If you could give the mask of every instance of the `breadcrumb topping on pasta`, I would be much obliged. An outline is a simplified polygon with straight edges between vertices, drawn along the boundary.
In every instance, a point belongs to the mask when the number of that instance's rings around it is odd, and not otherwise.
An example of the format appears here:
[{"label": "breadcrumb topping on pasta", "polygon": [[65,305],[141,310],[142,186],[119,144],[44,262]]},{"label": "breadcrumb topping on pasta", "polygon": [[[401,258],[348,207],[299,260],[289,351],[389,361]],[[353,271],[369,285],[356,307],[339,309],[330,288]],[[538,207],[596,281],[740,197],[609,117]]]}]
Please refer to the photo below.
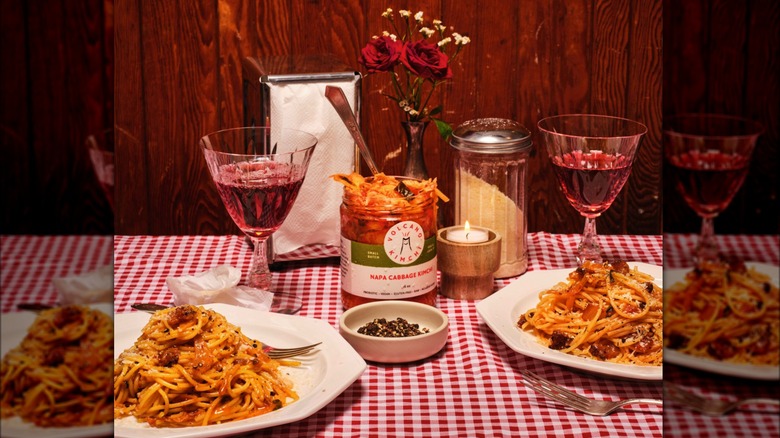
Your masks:
[{"label": "breadcrumb topping on pasta", "polygon": [[653,282],[653,277],[634,268],[629,268],[627,263],[621,261],[612,263],[587,262],[569,274],[567,280],[539,293],[539,302],[536,307],[528,310],[518,318],[517,326],[535,335],[540,343],[550,348],[581,357],[621,364],[660,366],[663,358],[662,337],[662,288]]}]

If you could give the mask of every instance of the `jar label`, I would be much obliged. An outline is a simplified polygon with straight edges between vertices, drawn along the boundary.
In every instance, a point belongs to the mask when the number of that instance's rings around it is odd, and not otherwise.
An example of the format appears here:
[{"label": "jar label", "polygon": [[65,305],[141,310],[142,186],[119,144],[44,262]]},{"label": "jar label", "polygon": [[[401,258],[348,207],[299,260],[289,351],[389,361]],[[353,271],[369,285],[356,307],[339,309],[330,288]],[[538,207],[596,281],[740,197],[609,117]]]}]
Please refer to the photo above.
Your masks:
[{"label": "jar label", "polygon": [[373,245],[352,241],[342,237],[341,246],[341,275],[342,289],[354,295],[374,299],[399,299],[412,297],[428,293],[437,286],[436,236],[425,239],[421,227],[412,220],[396,224],[386,234],[382,245]]}]

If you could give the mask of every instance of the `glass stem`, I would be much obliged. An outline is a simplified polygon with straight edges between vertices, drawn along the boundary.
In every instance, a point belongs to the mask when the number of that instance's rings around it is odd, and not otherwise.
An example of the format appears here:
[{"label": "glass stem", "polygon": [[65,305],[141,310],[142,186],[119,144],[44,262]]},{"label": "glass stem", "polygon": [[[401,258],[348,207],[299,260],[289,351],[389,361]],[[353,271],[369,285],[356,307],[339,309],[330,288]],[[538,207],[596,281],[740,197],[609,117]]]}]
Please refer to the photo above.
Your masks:
[{"label": "glass stem", "polygon": [[578,247],[577,260],[580,265],[586,260],[598,262],[602,261],[596,228],[596,218],[585,216],[585,225],[581,242]]},{"label": "glass stem", "polygon": [[714,225],[714,218],[710,217],[703,217],[701,229],[698,242],[695,249],[694,259],[697,265],[707,261],[716,261],[719,257],[719,249],[715,238]]},{"label": "glass stem", "polygon": [[272,283],[272,274],[269,269],[266,249],[267,245],[267,238],[258,238],[252,237],[253,251],[252,264],[248,276],[248,285],[255,288],[263,290],[270,290]]}]

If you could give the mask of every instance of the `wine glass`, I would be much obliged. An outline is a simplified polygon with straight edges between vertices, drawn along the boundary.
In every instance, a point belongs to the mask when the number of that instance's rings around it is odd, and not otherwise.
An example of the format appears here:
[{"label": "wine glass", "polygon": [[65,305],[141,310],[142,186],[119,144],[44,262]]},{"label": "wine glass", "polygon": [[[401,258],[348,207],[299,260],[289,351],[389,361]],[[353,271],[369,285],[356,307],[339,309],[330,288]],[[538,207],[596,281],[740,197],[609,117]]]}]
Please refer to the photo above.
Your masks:
[{"label": "wine glass", "polygon": [[581,265],[585,260],[602,262],[601,251],[597,236],[595,219],[610,207],[630,175],[632,164],[642,136],[646,133],[647,129],[643,124],[627,119],[601,115],[578,114],[547,117],[539,121],[538,126],[555,174],[568,201],[586,219],[582,238],[577,250],[576,260]]},{"label": "wine glass", "polygon": [[664,125],[664,154],[677,189],[687,204],[703,220],[697,243],[694,249],[693,260],[698,265],[707,261],[717,261],[721,254],[715,238],[714,225],[714,218],[726,209],[743,183],[748,171],[753,150],[756,142],[763,129],[760,123],[740,117],[712,114],[683,114],[667,118]]},{"label": "wine glass", "polygon": [[[271,289],[272,275],[269,269],[266,251],[266,241],[282,224],[289,213],[303,183],[311,156],[318,141],[313,135],[302,131],[287,129],[273,129],[265,127],[243,127],[218,131],[204,136],[200,141],[207,164],[221,199],[232,219],[243,233],[250,238],[254,248],[251,267],[247,277],[247,284],[251,287],[267,291]],[[294,313],[300,309],[302,303],[297,294],[290,292],[276,292],[271,307],[271,312]]]},{"label": "wine glass", "polygon": [[85,142],[89,154],[93,169],[103,192],[105,194],[112,211],[114,207],[114,130],[110,128],[88,136]]}]

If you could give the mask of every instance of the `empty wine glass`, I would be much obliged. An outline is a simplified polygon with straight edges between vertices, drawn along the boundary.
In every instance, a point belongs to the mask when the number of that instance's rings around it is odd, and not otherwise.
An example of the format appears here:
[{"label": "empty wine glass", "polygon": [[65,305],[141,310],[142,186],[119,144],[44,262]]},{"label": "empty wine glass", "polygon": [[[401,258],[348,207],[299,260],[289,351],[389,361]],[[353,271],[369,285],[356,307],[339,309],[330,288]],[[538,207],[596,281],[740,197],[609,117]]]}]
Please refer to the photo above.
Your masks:
[{"label": "empty wine glass", "polygon": [[[214,132],[203,137],[200,142],[210,172],[222,201],[231,217],[242,232],[251,239],[254,248],[251,267],[247,277],[247,285],[258,289],[270,291],[272,278],[266,253],[266,241],[282,224],[289,213],[303,183],[311,156],[318,141],[314,136],[302,131],[261,127],[243,127]],[[295,313],[301,308],[301,298],[293,291],[275,292],[271,311],[283,313]]]},{"label": "empty wine glass", "polygon": [[664,124],[664,153],[677,189],[689,207],[693,209],[703,220],[697,243],[694,249],[693,259],[696,264],[719,259],[721,254],[715,238],[714,218],[726,209],[743,183],[748,172],[751,158],[756,141],[763,129],[760,123],[740,117],[712,114],[683,114],[667,118]]},{"label": "empty wine glass", "polygon": [[85,142],[95,174],[105,195],[113,211],[114,205],[114,130],[110,128],[88,136]]},{"label": "empty wine glass", "polygon": [[601,262],[603,258],[597,236],[595,219],[610,207],[630,175],[632,164],[642,136],[646,133],[647,129],[643,124],[627,119],[601,115],[573,114],[549,117],[538,121],[538,127],[558,180],[566,197],[570,203],[585,219],[584,232],[576,254],[577,263],[582,264],[585,260]]}]

